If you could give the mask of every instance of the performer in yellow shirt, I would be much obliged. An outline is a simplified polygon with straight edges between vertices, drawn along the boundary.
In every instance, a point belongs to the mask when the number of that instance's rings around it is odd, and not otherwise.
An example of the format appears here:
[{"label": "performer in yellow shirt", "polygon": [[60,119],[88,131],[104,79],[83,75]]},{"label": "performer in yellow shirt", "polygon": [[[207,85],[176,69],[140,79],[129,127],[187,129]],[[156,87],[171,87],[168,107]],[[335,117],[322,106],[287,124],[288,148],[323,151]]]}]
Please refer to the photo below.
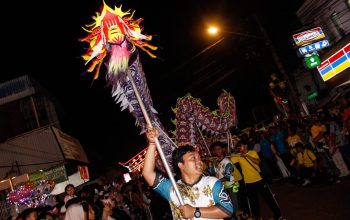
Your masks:
[{"label": "performer in yellow shirt", "polygon": [[235,164],[239,163],[241,168],[242,172],[251,209],[251,214],[254,219],[258,219],[260,216],[260,209],[258,195],[259,194],[262,196],[273,213],[274,215],[274,219],[280,220],[283,219],[279,206],[266,182],[263,179],[260,174],[260,159],[256,151],[252,150],[248,151],[248,143],[244,141],[240,141],[237,145],[240,150],[240,154],[233,154],[231,158],[232,163]]},{"label": "performer in yellow shirt", "polygon": [[302,186],[306,186],[311,184],[311,178],[313,173],[316,169],[317,163],[317,159],[315,155],[312,150],[306,148],[305,145],[300,142],[298,142],[295,146],[298,152],[297,157],[298,165],[300,172],[300,174],[304,179]]},{"label": "performer in yellow shirt", "polygon": [[249,213],[251,213],[249,209],[249,206],[246,191],[245,185],[242,174],[241,173],[241,168],[239,164],[237,163],[235,164],[233,164],[234,169],[232,174],[235,180],[238,184],[238,188],[235,190],[237,191],[238,207],[236,214],[237,215],[237,219],[246,219],[249,217]]}]

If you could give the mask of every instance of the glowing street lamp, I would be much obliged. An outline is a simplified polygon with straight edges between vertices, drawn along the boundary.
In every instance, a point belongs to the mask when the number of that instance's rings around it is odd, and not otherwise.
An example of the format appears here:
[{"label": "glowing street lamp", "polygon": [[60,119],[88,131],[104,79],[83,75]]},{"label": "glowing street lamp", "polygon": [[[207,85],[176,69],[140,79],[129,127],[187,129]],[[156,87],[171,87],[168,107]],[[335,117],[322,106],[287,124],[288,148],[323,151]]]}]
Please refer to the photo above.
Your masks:
[{"label": "glowing street lamp", "polygon": [[218,33],[219,29],[216,27],[213,26],[208,28],[208,33],[212,35],[216,35]]}]

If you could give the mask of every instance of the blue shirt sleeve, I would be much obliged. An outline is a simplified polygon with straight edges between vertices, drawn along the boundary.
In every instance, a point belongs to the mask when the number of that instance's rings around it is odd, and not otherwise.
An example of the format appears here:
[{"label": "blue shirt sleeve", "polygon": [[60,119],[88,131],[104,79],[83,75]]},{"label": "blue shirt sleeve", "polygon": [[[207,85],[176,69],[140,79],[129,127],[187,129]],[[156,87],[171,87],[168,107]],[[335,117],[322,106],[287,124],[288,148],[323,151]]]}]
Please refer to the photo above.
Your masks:
[{"label": "blue shirt sleeve", "polygon": [[164,198],[168,201],[170,200],[170,191],[172,186],[171,181],[160,174],[158,173],[156,173],[156,176],[153,185],[153,189],[158,193]]},{"label": "blue shirt sleeve", "polygon": [[215,175],[215,168],[212,162],[210,162],[209,165],[208,171],[210,175]]},{"label": "blue shirt sleeve", "polygon": [[217,180],[214,185],[212,191],[215,204],[216,208],[217,207],[226,213],[230,216],[235,212],[234,208],[232,204],[229,196],[224,189],[224,187],[220,180]]},{"label": "blue shirt sleeve", "polygon": [[233,165],[231,163],[227,163],[225,169],[225,171],[224,176],[226,180],[231,181],[231,178],[233,170]]}]

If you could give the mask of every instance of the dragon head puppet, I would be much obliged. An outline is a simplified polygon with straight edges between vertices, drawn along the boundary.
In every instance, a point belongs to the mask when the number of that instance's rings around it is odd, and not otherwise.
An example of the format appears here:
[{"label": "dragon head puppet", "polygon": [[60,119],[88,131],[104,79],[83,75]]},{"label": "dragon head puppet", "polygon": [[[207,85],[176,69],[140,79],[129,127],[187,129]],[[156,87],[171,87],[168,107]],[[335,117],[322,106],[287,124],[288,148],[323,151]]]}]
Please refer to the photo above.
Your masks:
[{"label": "dragon head puppet", "polygon": [[87,53],[83,55],[83,58],[89,66],[87,72],[94,72],[94,79],[98,79],[100,68],[106,57],[108,57],[107,74],[108,79],[113,80],[121,73],[125,72],[127,70],[130,56],[136,50],[135,46],[141,49],[154,58],[157,57],[149,50],[155,50],[158,48],[147,43],[153,36],[142,34],[143,28],[140,24],[143,19],[142,18],[136,19],[133,18],[135,11],[130,12],[130,10],[123,12],[120,6],[113,9],[103,2],[101,13],[97,12],[95,16],[93,16],[94,22],[83,27],[84,30],[89,33],[85,38],[79,39],[84,42],[88,42],[90,46],[87,51]]}]

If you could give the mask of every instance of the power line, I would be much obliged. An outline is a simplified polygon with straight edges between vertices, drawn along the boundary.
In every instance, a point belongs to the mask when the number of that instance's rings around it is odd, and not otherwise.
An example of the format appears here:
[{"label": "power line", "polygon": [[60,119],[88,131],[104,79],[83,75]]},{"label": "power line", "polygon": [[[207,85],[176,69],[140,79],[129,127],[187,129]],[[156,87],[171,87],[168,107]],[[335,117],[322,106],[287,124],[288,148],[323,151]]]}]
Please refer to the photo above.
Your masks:
[{"label": "power line", "polygon": [[220,43],[222,41],[223,41],[225,37],[222,37],[222,38],[210,45],[198,53],[193,56],[182,64],[172,71],[171,71],[172,73],[177,71],[181,69],[181,68],[185,66],[193,60],[213,47]]}]

